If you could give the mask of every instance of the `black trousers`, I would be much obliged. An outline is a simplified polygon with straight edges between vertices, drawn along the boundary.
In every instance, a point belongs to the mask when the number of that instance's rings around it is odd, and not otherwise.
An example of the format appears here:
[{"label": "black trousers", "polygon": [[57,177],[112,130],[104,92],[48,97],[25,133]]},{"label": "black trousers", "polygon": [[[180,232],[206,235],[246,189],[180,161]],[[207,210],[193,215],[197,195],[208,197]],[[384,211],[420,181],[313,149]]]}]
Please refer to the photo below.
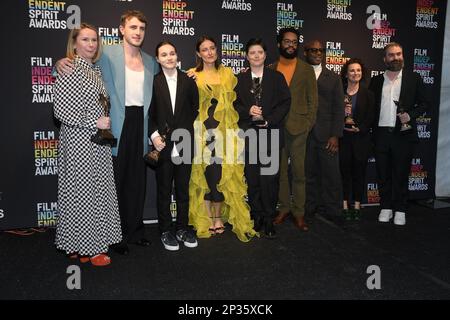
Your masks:
[{"label": "black trousers", "polygon": [[342,206],[342,185],[339,164],[339,153],[330,154],[326,148],[327,142],[322,142],[317,140],[312,133],[309,133],[306,144],[305,168],[306,186],[305,214],[313,214],[319,211],[322,207],[329,215],[340,215]]},{"label": "black trousers", "polygon": [[189,183],[191,171],[191,164],[182,164],[176,165],[169,159],[160,159],[160,163],[156,170],[157,194],[157,205],[159,229],[161,233],[168,231],[173,231],[172,218],[170,207],[171,203],[172,188],[173,182],[175,186],[176,213],[177,213],[175,230],[186,230],[188,226],[189,198]]},{"label": "black trousers", "polygon": [[366,150],[361,150],[355,147],[355,139],[359,139],[354,134],[348,133],[350,134],[344,133],[344,136],[339,141],[339,161],[342,179],[343,191],[343,200],[349,201],[353,195],[353,200],[357,202],[361,202],[364,193],[366,189],[365,184],[366,171],[368,158]]},{"label": "black trousers", "polygon": [[115,176],[122,230],[124,244],[138,241],[144,237],[143,211],[144,207],[146,183],[146,167],[143,158],[143,107],[127,106],[125,109],[125,118],[119,143],[118,156],[113,158]]},{"label": "black trousers", "polygon": [[[279,177],[281,156],[281,152],[278,148],[278,154],[271,155],[270,150],[267,152],[271,159],[272,163],[262,165],[259,153],[260,138],[258,136],[257,143],[258,143],[256,163],[250,163],[250,157],[248,151],[249,150],[248,141],[246,141],[246,158],[244,171],[246,180],[248,187],[248,200],[250,207],[252,218],[263,217],[266,222],[272,220],[276,215],[276,208],[278,200],[279,186]],[[275,173],[271,174],[263,173],[260,169],[273,166]],[[268,140],[266,145],[270,147],[270,141]],[[279,143],[275,146],[280,147]]]},{"label": "black trousers", "polygon": [[248,186],[248,199],[251,210],[251,214],[253,218],[260,216],[264,217],[267,221],[274,218],[276,214],[276,208],[278,197],[278,189],[279,173],[272,175],[261,175],[261,164],[249,164],[245,166],[245,175]]},{"label": "black trousers", "polygon": [[377,128],[375,143],[375,153],[378,182],[378,186],[380,198],[380,204],[382,209],[392,209],[396,211],[406,212],[407,208],[409,176],[414,149],[416,142],[408,136],[415,133],[409,133],[405,134],[398,132],[393,132],[387,128]]}]

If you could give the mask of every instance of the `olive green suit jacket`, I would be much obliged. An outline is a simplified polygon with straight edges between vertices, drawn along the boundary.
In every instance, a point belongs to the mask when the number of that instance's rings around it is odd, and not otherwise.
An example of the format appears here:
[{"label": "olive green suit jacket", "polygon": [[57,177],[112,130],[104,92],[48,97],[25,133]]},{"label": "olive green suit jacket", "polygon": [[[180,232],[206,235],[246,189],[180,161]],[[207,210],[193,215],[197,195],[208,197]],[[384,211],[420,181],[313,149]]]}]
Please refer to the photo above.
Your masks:
[{"label": "olive green suit jacket", "polygon": [[[289,87],[291,95],[291,105],[288,113],[285,119],[285,129],[292,135],[296,135],[308,133],[314,125],[318,106],[318,96],[317,83],[314,70],[310,65],[298,58],[297,59],[297,64],[291,81]],[[276,70],[278,65],[278,61],[270,66]]]}]

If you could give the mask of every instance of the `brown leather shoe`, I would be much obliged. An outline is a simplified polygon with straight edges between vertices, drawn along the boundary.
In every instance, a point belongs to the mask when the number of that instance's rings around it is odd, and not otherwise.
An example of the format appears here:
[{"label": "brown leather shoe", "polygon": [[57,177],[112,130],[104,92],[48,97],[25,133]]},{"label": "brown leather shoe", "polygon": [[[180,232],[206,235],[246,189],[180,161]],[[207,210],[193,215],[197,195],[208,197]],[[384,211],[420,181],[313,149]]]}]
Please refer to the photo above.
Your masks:
[{"label": "brown leather shoe", "polygon": [[278,212],[278,214],[273,221],[274,226],[275,225],[279,225],[281,224],[289,217],[290,213],[291,212]]},{"label": "brown leather shoe", "polygon": [[304,232],[306,232],[310,229],[309,228],[304,219],[304,216],[300,217],[294,217],[294,225],[299,229]]}]

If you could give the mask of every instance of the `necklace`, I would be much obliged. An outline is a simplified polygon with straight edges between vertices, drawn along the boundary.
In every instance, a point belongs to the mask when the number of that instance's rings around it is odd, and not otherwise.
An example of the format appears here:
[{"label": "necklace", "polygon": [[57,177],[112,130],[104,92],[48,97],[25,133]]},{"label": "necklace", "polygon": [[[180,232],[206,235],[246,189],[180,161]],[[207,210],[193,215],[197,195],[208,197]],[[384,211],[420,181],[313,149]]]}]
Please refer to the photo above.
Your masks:
[{"label": "necklace", "polygon": [[351,89],[348,87],[346,91],[348,95],[352,96],[356,94],[359,89],[359,86],[355,86],[355,87]]}]

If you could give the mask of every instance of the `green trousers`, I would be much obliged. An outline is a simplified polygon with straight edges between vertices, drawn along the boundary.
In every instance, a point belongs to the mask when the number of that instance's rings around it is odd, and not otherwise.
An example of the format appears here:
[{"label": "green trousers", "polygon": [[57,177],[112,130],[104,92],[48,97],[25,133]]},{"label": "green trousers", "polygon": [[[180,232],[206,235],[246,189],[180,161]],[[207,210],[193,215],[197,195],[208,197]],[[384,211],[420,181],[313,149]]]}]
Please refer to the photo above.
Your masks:
[{"label": "green trousers", "polygon": [[[306,143],[308,132],[297,135],[291,135],[286,130],[284,131],[285,143],[281,153],[280,174],[279,199],[279,212],[282,213],[290,212],[296,217],[300,217],[304,216],[305,210],[305,161]],[[291,193],[288,176],[288,159],[290,159],[290,163],[292,176],[292,202],[291,199]]]}]

